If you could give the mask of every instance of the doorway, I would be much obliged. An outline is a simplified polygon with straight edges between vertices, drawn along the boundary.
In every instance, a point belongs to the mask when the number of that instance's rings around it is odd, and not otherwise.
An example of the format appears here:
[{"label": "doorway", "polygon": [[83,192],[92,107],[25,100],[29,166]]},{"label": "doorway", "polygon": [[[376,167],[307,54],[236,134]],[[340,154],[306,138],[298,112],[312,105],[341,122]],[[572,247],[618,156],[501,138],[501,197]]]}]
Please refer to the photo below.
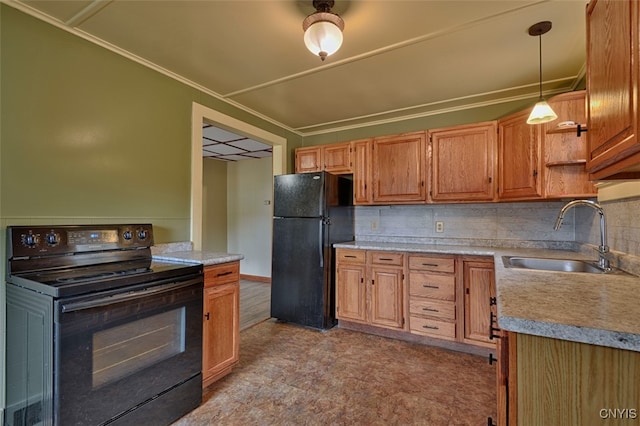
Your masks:
[{"label": "doorway", "polygon": [[203,177],[202,156],[202,123],[207,122],[229,131],[242,134],[253,139],[272,146],[272,174],[275,176],[286,172],[286,162],[287,140],[282,137],[199,104],[192,102],[192,131],[191,140],[192,144],[191,161],[191,221],[190,237],[195,250],[202,250],[203,234],[203,194],[202,181]]}]

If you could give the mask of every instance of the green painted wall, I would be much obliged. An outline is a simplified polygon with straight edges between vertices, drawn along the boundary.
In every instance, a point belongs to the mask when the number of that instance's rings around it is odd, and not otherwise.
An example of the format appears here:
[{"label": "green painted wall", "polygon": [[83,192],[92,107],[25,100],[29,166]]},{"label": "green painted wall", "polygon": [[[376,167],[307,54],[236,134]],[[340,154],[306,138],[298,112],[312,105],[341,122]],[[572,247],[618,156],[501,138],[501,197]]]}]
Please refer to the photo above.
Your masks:
[{"label": "green painted wall", "polygon": [[228,227],[227,208],[227,177],[228,163],[224,161],[203,158],[203,214],[202,218],[203,224],[202,247],[203,251],[222,252],[227,252]]}]

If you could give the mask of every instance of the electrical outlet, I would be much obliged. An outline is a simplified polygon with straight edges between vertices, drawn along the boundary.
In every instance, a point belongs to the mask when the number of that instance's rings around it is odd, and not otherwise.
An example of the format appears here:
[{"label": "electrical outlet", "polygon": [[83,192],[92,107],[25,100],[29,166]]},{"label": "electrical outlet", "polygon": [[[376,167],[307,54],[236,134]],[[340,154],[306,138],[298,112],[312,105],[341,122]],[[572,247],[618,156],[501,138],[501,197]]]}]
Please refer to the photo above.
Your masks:
[{"label": "electrical outlet", "polygon": [[440,221],[436,221],[435,224],[435,230],[437,233],[441,233],[444,232],[444,222]]},{"label": "electrical outlet", "polygon": [[377,220],[372,220],[370,224],[371,228],[371,230],[378,230],[378,225],[379,225]]}]

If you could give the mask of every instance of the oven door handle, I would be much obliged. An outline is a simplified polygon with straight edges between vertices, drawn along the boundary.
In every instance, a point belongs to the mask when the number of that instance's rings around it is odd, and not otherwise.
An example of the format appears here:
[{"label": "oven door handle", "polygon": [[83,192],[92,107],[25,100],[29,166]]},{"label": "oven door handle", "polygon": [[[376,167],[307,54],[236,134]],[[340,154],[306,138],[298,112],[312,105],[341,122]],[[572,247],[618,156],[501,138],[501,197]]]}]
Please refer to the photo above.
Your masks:
[{"label": "oven door handle", "polygon": [[136,299],[152,295],[173,291],[194,285],[202,282],[200,278],[197,278],[186,281],[174,282],[167,284],[155,286],[144,290],[121,293],[96,299],[85,301],[67,303],[62,305],[61,309],[63,313],[67,313],[99,307],[107,306],[112,304]]}]

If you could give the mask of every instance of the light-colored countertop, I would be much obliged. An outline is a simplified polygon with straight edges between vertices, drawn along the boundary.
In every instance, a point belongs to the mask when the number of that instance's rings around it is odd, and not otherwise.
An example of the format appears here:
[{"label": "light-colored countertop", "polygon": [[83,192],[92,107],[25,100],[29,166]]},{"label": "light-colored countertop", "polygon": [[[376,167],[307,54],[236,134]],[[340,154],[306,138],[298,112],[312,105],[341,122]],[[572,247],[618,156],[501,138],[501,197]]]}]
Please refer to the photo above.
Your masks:
[{"label": "light-colored countertop", "polygon": [[481,255],[494,257],[496,281],[498,323],[501,328],[510,331],[636,351],[640,351],[640,277],[626,274],[596,274],[531,270],[505,267],[501,256],[521,256],[594,260],[598,257],[596,252],[589,256],[576,252],[558,250],[527,248],[505,248],[426,244],[416,244],[356,241],[347,243],[334,244],[335,248],[350,248],[458,255]]},{"label": "light-colored countertop", "polygon": [[216,252],[196,251],[184,251],[182,252],[168,252],[153,256],[153,259],[168,261],[191,263],[199,263],[206,266],[238,261],[244,259],[244,256],[240,254],[220,253]]},{"label": "light-colored countertop", "polygon": [[214,265],[236,261],[244,259],[244,255],[218,252],[200,251],[193,251],[191,242],[181,242],[175,243],[159,244],[151,248],[153,260],[191,263],[198,263],[206,266],[210,265]]}]

